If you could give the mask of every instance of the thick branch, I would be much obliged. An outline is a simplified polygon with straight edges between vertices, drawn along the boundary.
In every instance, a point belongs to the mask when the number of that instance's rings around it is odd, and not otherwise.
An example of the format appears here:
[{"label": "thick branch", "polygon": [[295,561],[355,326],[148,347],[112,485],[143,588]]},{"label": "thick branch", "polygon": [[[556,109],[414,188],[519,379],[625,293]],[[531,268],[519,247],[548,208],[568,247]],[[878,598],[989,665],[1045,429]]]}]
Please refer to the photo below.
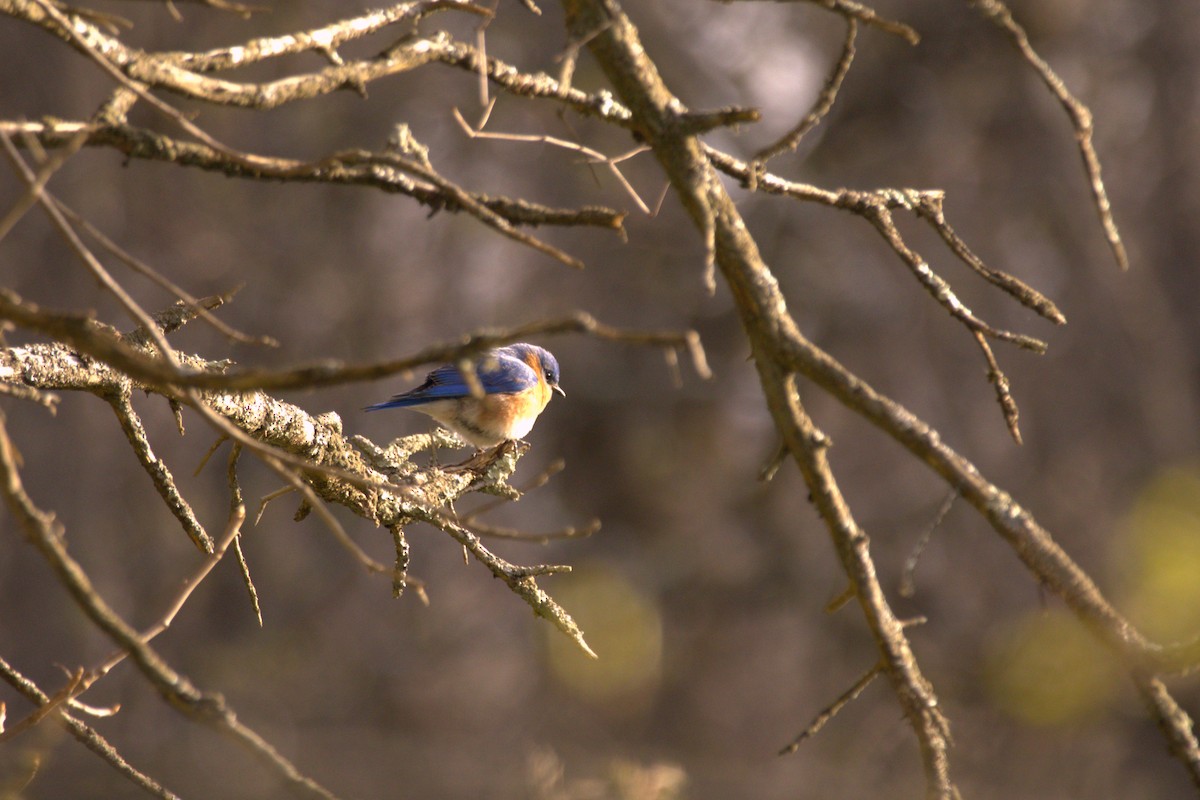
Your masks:
[{"label": "thick branch", "polygon": [[[730,286],[756,356],[755,361],[777,428],[795,440],[790,447],[814,495],[831,491],[804,457],[812,452],[797,434],[802,411],[789,398],[795,393],[774,355],[775,340],[799,335],[775,279],[761,259],[756,243],[696,138],[681,131],[677,119],[685,109],[669,91],[640,42],[635,28],[613,0],[564,0],[570,32],[579,39],[596,30],[604,31],[591,39],[589,46],[623,101],[631,108],[638,132],[653,149],[689,214],[711,245],[715,261]],[[930,794],[949,798],[951,790],[945,758],[945,739],[937,725],[931,725],[930,690],[908,651],[906,637],[878,592],[872,590],[873,569],[851,522],[836,513],[832,505],[821,510],[839,552],[848,556],[845,565],[867,615],[867,620],[905,714],[921,742]]]},{"label": "thick branch", "polygon": [[[147,387],[182,386],[204,389],[233,391],[257,389],[276,391],[297,388],[312,388],[377,379],[407,372],[429,363],[457,361],[496,347],[539,335],[582,333],[606,340],[658,347],[671,351],[687,350],[697,374],[706,379],[711,375],[698,334],[693,331],[628,331],[605,325],[583,311],[566,317],[530,323],[507,330],[485,330],[463,337],[459,342],[433,346],[408,357],[362,365],[344,365],[334,362],[285,370],[230,370],[228,362],[211,362],[196,358],[186,361],[183,371],[132,346],[114,330],[87,315],[45,310],[9,291],[0,288],[0,318],[47,335],[108,364]],[[0,350],[0,380],[18,381],[19,366],[7,364]],[[37,389],[39,384],[25,382]]]},{"label": "thick branch", "polygon": [[[259,155],[253,156],[252,163],[231,159],[222,152],[203,143],[179,139],[154,131],[122,123],[91,123],[79,121],[46,120],[34,122],[0,122],[0,131],[14,137],[19,145],[24,135],[32,136],[44,147],[50,149],[68,146],[79,132],[86,132],[85,146],[111,147],[127,157],[172,163],[247,179],[369,187],[410,197],[434,211],[461,212],[464,207],[435,183],[397,165],[359,158],[353,160],[332,156],[313,162]],[[497,197],[472,191],[469,195],[479,206],[515,225],[526,226],[548,225],[600,227],[620,232],[625,213],[603,207],[554,208],[519,198]]]}]

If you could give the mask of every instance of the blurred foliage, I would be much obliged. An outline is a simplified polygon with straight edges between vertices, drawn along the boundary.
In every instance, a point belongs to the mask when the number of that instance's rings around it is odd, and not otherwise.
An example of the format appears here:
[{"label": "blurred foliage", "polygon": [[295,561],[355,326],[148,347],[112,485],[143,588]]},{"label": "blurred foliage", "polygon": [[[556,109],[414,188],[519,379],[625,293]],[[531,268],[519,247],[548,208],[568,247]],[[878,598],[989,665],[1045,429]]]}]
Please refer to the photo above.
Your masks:
[{"label": "blurred foliage", "polygon": [[1007,713],[1031,725],[1077,724],[1102,716],[1117,687],[1120,676],[1107,653],[1068,610],[1032,611],[992,634],[990,651],[984,663],[985,684],[994,702]]},{"label": "blurred foliage", "polygon": [[663,641],[661,613],[653,599],[638,590],[622,575],[608,567],[586,566],[555,582],[555,595],[565,607],[569,607],[595,650],[602,655],[598,660],[582,659],[556,631],[542,631],[551,672],[569,689],[590,703],[601,705],[610,713],[619,708],[635,714],[651,699],[661,678]]},{"label": "blurred foliage", "polygon": [[1140,491],[1113,548],[1123,580],[1121,596],[1132,620],[1149,636],[1159,641],[1170,642],[1195,636],[1200,627],[1200,467],[1191,465],[1167,468],[1154,475]]}]

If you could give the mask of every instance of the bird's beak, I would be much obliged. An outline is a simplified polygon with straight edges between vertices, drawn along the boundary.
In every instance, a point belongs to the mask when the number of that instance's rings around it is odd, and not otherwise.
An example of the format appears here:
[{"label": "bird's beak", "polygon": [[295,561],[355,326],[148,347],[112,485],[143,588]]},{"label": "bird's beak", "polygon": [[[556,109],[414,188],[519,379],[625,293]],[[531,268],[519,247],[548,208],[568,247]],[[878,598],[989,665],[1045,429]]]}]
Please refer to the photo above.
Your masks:
[{"label": "bird's beak", "polygon": [[555,384],[552,388],[554,391],[565,397],[566,396],[565,392],[559,385]]}]

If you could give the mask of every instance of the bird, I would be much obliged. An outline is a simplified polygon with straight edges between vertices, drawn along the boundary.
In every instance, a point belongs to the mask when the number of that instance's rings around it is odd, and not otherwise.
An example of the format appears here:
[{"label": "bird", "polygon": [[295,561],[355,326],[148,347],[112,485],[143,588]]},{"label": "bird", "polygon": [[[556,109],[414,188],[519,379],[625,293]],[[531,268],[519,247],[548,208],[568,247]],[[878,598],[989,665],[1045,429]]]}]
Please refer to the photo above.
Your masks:
[{"label": "bird", "polygon": [[556,358],[546,349],[527,343],[517,343],[484,352],[474,360],[475,374],[484,393],[482,397],[472,395],[471,387],[455,364],[445,364],[431,371],[420,386],[363,409],[369,411],[396,407],[407,408],[426,414],[480,450],[521,438],[527,435],[555,392],[565,397],[566,393],[559,385],[560,369]]}]

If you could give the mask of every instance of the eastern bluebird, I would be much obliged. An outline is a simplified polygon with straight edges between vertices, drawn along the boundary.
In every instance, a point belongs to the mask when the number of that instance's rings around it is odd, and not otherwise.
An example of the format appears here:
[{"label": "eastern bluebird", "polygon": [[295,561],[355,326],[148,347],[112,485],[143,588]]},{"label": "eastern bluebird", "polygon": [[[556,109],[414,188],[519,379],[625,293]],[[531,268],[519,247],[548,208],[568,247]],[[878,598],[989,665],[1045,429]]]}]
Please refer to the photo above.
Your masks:
[{"label": "eastern bluebird", "polygon": [[422,385],[407,392],[393,396],[390,400],[366,407],[367,411],[396,407],[408,407],[428,415],[478,448],[486,448],[527,435],[554,392],[566,395],[558,384],[560,375],[559,365],[553,355],[540,347],[523,342],[484,352],[475,361],[475,372],[484,391],[484,397],[475,397],[457,366],[448,363],[430,372]]}]

